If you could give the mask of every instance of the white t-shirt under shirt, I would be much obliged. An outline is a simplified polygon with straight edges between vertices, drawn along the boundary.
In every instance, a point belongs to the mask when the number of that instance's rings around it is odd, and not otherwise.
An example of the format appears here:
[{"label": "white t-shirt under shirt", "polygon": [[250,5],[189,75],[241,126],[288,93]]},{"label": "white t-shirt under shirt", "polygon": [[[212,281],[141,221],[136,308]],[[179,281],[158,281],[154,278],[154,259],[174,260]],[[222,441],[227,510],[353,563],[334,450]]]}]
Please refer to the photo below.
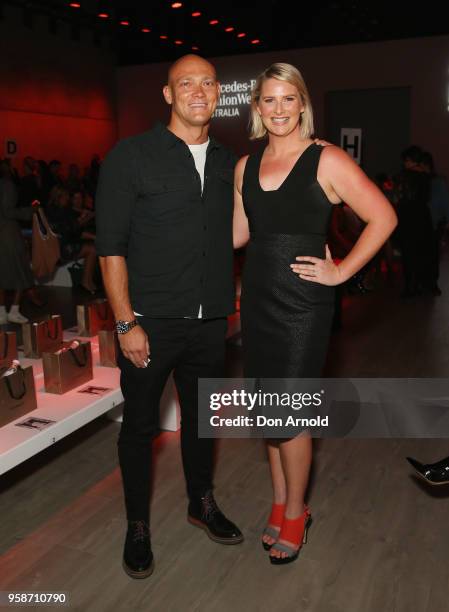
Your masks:
[{"label": "white t-shirt under shirt", "polygon": [[[195,145],[186,145],[188,146],[193,157],[196,169],[199,174],[201,181],[201,188],[203,191],[204,181],[204,174],[206,158],[206,154],[209,142],[209,138],[206,143]],[[202,306],[200,303],[198,318],[202,318]],[[135,316],[142,316],[140,313],[134,312]],[[190,318],[189,316],[184,318]]]}]

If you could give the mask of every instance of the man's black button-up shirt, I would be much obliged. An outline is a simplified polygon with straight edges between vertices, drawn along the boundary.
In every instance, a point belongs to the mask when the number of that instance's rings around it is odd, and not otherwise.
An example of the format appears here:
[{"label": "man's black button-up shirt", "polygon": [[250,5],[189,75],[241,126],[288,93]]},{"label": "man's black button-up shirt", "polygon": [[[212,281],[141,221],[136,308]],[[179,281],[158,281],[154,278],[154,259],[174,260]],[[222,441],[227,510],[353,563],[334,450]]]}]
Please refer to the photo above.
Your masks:
[{"label": "man's black button-up shirt", "polygon": [[207,150],[203,192],[201,192],[201,180],[188,146],[159,122],[149,131],[120,141],[108,154],[102,164],[96,197],[97,251],[98,256],[124,256],[127,260],[130,299],[133,310],[143,315],[160,318],[197,317],[201,303],[203,318],[211,318],[225,316],[233,312],[235,301],[233,274],[232,220],[233,214],[233,174],[236,157],[211,137]]}]

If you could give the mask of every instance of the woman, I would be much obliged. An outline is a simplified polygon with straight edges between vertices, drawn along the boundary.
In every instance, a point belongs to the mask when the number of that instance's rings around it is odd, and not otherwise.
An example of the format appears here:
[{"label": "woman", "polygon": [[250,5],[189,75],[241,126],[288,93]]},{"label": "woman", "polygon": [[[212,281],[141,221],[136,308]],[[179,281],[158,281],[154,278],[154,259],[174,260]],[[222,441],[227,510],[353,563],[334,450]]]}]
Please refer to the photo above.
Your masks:
[{"label": "woman", "polygon": [[[4,159],[0,164],[0,324],[5,324],[9,322],[21,324],[29,320],[19,312],[20,301],[23,290],[31,288],[34,284],[34,279],[31,269],[31,265],[26,246],[20,230],[19,221],[30,220],[33,213],[31,207],[21,208],[17,207],[18,197],[17,190],[12,178],[11,168]],[[6,290],[13,290],[13,298],[11,307],[9,312],[6,311]]]},{"label": "woman", "polygon": [[[368,262],[386,241],[396,225],[396,216],[389,202],[349,156],[336,146],[320,146],[312,141],[313,117],[309,95],[300,72],[292,65],[277,62],[259,75],[252,94],[251,117],[251,139],[258,139],[268,135],[268,145],[256,155],[243,157],[236,166],[235,179],[234,244],[237,249],[249,241],[242,283],[241,314],[245,376],[268,378],[311,378],[320,376],[326,354],[333,313],[334,287],[350,278]],[[296,559],[310,520],[310,510],[303,504],[311,462],[312,444],[310,435],[304,432],[293,438],[285,440],[268,439],[267,445],[273,488],[273,506],[263,538],[264,549],[270,550],[270,562],[283,565]],[[350,253],[336,267],[325,242],[332,206],[343,201],[367,224]]]},{"label": "woman", "polygon": [[84,259],[84,265],[81,286],[89,293],[93,295],[98,290],[93,280],[95,271],[96,259],[96,252],[94,243],[95,235],[83,228],[83,220],[78,212],[73,209],[70,204],[70,196],[68,190],[59,186],[54,186],[51,192],[47,212],[49,220],[56,233],[60,235],[61,249],[61,258],[65,261],[70,261],[82,258]]}]

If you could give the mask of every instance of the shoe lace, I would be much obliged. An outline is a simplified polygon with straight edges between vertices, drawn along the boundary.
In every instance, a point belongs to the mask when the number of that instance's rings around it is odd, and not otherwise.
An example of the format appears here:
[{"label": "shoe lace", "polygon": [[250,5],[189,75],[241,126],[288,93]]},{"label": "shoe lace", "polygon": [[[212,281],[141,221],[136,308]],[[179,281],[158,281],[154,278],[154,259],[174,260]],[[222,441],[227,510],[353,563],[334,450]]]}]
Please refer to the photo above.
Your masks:
[{"label": "shoe lace", "polygon": [[202,499],[203,505],[203,514],[206,519],[210,518],[217,512],[219,512],[219,509],[215,500],[211,492],[207,492]]},{"label": "shoe lace", "polygon": [[142,520],[133,522],[134,529],[133,530],[133,539],[135,542],[140,541],[144,541],[149,538],[149,528],[147,523]]}]

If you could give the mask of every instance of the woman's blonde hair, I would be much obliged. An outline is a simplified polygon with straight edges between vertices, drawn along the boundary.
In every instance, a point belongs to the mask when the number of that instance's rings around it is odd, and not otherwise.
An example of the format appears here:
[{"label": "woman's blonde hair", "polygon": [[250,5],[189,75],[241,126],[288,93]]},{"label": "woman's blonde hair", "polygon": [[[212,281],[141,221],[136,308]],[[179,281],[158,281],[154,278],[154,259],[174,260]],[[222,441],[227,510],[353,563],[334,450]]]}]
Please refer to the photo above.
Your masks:
[{"label": "woman's blonde hair", "polygon": [[272,78],[289,83],[296,87],[300,96],[305,110],[301,113],[300,128],[300,134],[301,138],[308,138],[312,136],[314,131],[313,122],[313,113],[309,94],[303,78],[299,70],[293,65],[286,63],[274,63],[257,76],[255,85],[252,91],[250,117],[250,140],[261,139],[266,135],[267,131],[257,110],[257,106],[259,101],[263,84],[265,81]]}]

